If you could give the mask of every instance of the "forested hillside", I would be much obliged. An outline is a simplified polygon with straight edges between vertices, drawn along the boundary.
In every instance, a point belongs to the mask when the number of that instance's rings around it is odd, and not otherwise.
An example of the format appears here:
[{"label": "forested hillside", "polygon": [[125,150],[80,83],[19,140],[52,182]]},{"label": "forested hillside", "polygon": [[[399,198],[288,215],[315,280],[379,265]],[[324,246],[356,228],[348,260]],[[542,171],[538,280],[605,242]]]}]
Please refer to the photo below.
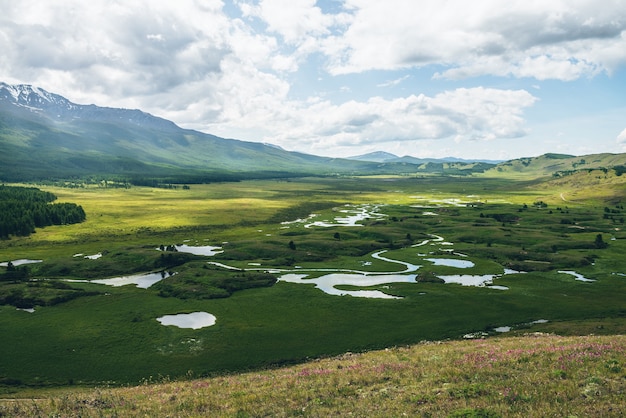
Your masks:
[{"label": "forested hillside", "polygon": [[12,235],[19,236],[26,236],[36,231],[34,229],[52,225],[56,225],[80,223],[86,219],[86,215],[82,207],[73,203],[62,203],[50,204],[57,198],[54,194],[34,188],[20,187],[13,187],[2,185],[0,189],[0,238],[5,239]]}]

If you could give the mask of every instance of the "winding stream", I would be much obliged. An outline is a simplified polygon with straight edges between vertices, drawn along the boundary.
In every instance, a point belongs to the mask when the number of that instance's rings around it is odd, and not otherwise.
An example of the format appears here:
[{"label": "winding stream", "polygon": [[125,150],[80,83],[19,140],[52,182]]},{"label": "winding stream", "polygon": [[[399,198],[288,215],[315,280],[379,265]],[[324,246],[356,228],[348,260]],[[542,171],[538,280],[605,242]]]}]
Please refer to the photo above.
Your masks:
[{"label": "winding stream", "polygon": [[[369,255],[373,259],[402,266],[397,271],[376,272],[337,268],[306,268],[282,269],[264,267],[257,263],[248,263],[254,267],[242,268],[212,261],[207,263],[220,268],[241,271],[265,271],[279,275],[278,281],[301,284],[311,284],[328,295],[389,299],[401,298],[380,290],[341,290],[339,286],[369,287],[397,283],[417,283],[419,265],[385,256],[388,250],[381,250]],[[332,220],[311,221],[318,215],[313,214],[306,218],[282,223],[284,229],[293,224],[300,223],[306,228],[318,227],[361,226],[358,222],[368,219],[384,219],[387,215],[379,212],[381,205],[347,205],[338,212],[344,216],[337,216]],[[503,273],[476,275],[466,274],[436,275],[447,284],[459,284],[465,286],[487,287],[496,290],[509,290],[504,286],[493,285],[493,280],[509,274],[517,274],[522,272],[505,269]],[[167,272],[151,273],[94,280],[89,282],[113,286],[121,286],[132,284],[145,289],[171,275]],[[427,257],[435,251],[415,254],[433,265],[464,269],[475,267],[475,263],[467,259]],[[429,238],[423,240],[411,246],[411,248],[423,248],[427,246],[436,246],[435,250],[454,256],[468,258],[465,254],[457,253],[451,248],[440,248],[444,246],[450,247],[454,244],[437,235],[429,234]],[[223,252],[223,248],[216,246],[193,246],[184,244],[175,246],[177,251],[206,256],[213,256]],[[577,280],[587,282],[594,282],[573,271],[562,270],[558,272],[571,275]],[[13,265],[42,262],[40,260],[25,260],[13,260]],[[92,259],[100,258],[102,253],[90,256],[74,255]],[[328,273],[318,277],[308,278],[311,273]],[[372,261],[361,261],[363,266],[370,266]],[[84,282],[84,280],[67,280]],[[445,202],[450,204],[459,202]],[[0,264],[6,266],[8,262]]]},{"label": "winding stream", "polygon": [[[225,269],[251,271],[265,271],[276,274],[282,274],[277,278],[279,282],[303,284],[311,284],[328,295],[388,299],[399,299],[400,297],[387,293],[381,290],[347,290],[339,289],[338,286],[355,286],[362,287],[377,286],[395,283],[417,283],[418,274],[409,274],[416,272],[421,266],[412,263],[383,256],[389,250],[381,250],[371,254],[372,258],[389,263],[402,265],[402,269],[396,271],[380,272],[370,272],[351,269],[321,268],[309,269],[298,267],[294,269],[277,269],[258,266],[244,269],[217,262],[209,262],[207,263]],[[509,290],[504,286],[496,286],[492,285],[494,279],[501,277],[506,274],[521,273],[513,270],[505,270],[501,274],[478,275],[445,275],[437,276],[446,283],[453,283],[468,286],[488,287],[495,290]],[[437,265],[459,268],[469,268],[474,266],[473,261],[450,258],[425,258],[425,260]],[[452,245],[445,242],[443,237],[432,234],[429,238],[411,246],[415,248],[429,245]],[[310,273],[329,273],[315,278],[307,278]],[[371,265],[370,261],[365,261],[362,265]]]}]

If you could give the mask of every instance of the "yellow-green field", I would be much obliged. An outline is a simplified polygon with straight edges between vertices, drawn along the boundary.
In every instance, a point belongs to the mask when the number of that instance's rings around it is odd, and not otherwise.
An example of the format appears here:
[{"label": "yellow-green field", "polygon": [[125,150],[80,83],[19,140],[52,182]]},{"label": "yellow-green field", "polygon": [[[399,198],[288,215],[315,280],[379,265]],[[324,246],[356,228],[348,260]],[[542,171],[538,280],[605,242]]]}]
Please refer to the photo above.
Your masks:
[{"label": "yellow-green field", "polygon": [[[484,186],[462,179],[450,182],[441,180],[379,177],[369,182],[363,178],[351,179],[318,179],[286,181],[273,181],[269,180],[193,185],[187,191],[181,187],[173,189],[134,187],[128,189],[91,186],[78,189],[44,186],[40,189],[56,194],[59,202],[70,202],[80,204],[89,215],[87,221],[79,225],[46,228],[28,239],[34,241],[67,242],[85,237],[114,236],[133,234],[147,228],[157,231],[171,230],[175,228],[236,225],[244,221],[251,223],[260,223],[281,209],[322,198],[339,203],[362,203],[411,204],[460,199],[464,201],[479,200],[520,204],[540,200],[557,203],[560,195],[553,190],[525,189],[510,190],[508,182],[503,185],[508,188],[502,191],[503,184],[499,181]],[[361,189],[364,182],[366,187]]]}]

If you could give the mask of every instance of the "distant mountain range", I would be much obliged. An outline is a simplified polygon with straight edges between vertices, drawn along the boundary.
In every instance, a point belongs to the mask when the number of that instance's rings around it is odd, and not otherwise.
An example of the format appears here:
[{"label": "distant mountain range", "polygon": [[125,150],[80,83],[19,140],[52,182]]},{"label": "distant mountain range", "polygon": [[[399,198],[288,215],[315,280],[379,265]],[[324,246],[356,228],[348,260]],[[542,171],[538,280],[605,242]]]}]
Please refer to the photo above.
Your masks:
[{"label": "distant mountain range", "polygon": [[420,158],[409,156],[400,157],[391,153],[380,151],[373,152],[356,156],[348,157],[348,159],[360,161],[383,162],[401,162],[414,164],[418,165],[428,163],[485,163],[494,165],[503,162],[503,160],[471,159],[464,159],[452,157],[438,158]]},{"label": "distant mountain range", "polygon": [[183,182],[317,175],[386,174],[419,174],[466,175],[474,173],[506,173],[531,172],[537,176],[547,176],[556,171],[564,172],[591,167],[608,167],[626,164],[625,154],[605,154],[599,157],[579,157],[550,154],[540,157],[502,162],[486,160],[465,160],[453,158],[435,159],[422,159],[408,156],[400,157],[386,152],[377,152],[344,159],[323,157],[287,151],[275,145],[229,139],[179,127],[175,123],[138,110],[123,109],[76,104],[59,95],[28,85],[11,85],[0,82],[0,181],[13,181],[50,180],[99,176],[136,180],[157,178]]}]

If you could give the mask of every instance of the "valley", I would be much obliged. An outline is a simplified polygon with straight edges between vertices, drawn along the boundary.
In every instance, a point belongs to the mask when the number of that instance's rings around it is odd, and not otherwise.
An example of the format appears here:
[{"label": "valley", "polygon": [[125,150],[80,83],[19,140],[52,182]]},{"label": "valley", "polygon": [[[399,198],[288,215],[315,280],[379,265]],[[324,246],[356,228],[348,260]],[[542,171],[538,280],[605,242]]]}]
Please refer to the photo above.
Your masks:
[{"label": "valley", "polygon": [[[599,199],[597,193],[585,199],[561,200],[561,193],[571,197],[565,186],[550,188],[539,182],[474,177],[470,178],[376,176],[244,181],[162,189],[143,187],[117,188],[91,185],[80,188],[39,186],[57,196],[59,201],[79,204],[88,216],[84,223],[44,227],[29,236],[0,241],[0,262],[38,259],[42,262],[18,265],[25,278],[0,282],[2,295],[13,295],[12,303],[0,305],[0,325],[6,337],[0,345],[1,358],[0,379],[5,393],[34,388],[135,384],[156,375],[173,379],[213,375],[296,363],[308,359],[436,340],[500,334],[497,330],[542,331],[576,334],[579,321],[610,321],[613,325],[594,332],[624,333],[624,297],[626,269],[621,194]],[[160,324],[158,317],[203,312],[216,318],[211,325],[188,328]],[[163,274],[139,286],[132,280],[107,286],[109,280],[163,270]],[[333,285],[320,284],[328,275]]]},{"label": "valley", "polygon": [[173,417],[414,417],[431,418],[624,417],[626,403],[626,2],[537,2],[459,1],[433,2],[345,0],[105,1],[0,1],[0,413],[0,418]]},{"label": "valley", "polygon": [[[187,129],[140,111],[76,104],[40,88],[0,83],[0,205],[0,395],[0,416],[202,415],[322,415],[347,408],[363,415],[389,416],[402,412],[458,416],[525,416],[533,408],[553,414],[576,415],[619,407],[623,384],[626,272],[625,245],[626,154],[565,155],[552,153],[508,161],[416,158],[376,152],[347,159],[321,157],[288,151],[272,145],[226,139]],[[296,375],[278,400],[260,381],[274,381]],[[485,367],[484,350],[491,352],[497,372]],[[224,380],[250,391],[244,398]],[[264,400],[263,412],[252,410],[253,400]],[[502,357],[498,350],[517,353],[524,347],[522,356]],[[558,364],[539,373],[536,364]],[[197,387],[214,389],[199,398]],[[399,366],[396,355],[409,362]],[[564,394],[555,403],[554,391]]]}]

